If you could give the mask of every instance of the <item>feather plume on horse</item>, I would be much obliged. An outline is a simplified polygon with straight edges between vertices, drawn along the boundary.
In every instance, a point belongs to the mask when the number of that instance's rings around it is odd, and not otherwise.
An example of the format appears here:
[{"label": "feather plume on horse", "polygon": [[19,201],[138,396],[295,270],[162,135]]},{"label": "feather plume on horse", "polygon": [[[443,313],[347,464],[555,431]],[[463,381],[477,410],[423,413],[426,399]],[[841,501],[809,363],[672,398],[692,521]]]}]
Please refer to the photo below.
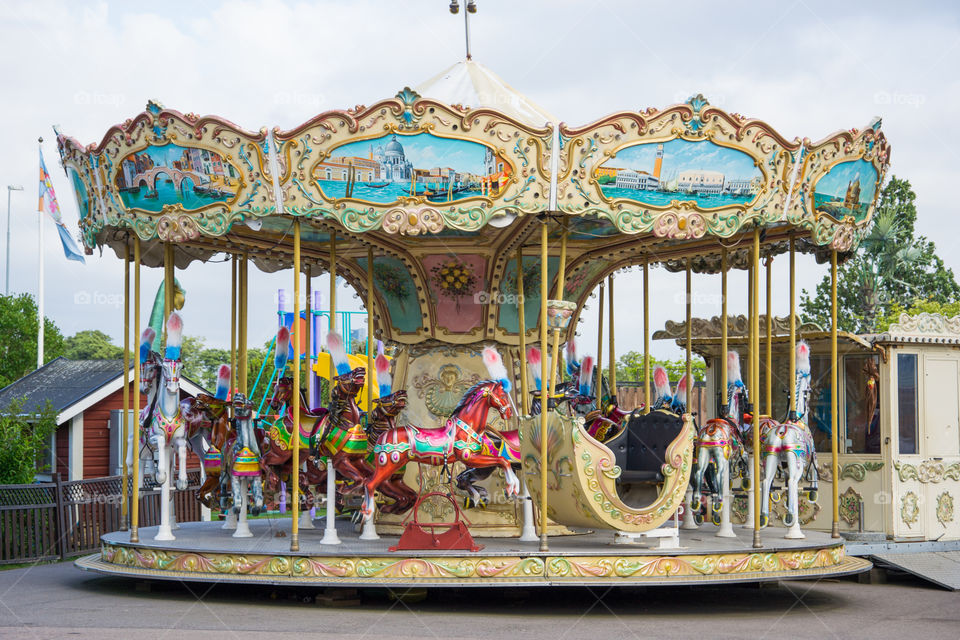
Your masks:
[{"label": "feather plume on horse", "polygon": [[677,384],[676,390],[671,405],[671,409],[676,413],[681,414],[686,412],[687,402],[687,376],[685,373]]},{"label": "feather plume on horse", "polygon": [[377,377],[380,398],[384,398],[392,393],[392,376],[390,372],[390,365],[388,360],[385,355],[382,342],[378,341],[378,354],[375,360],[375,366]]},{"label": "feather plume on horse", "polygon": [[652,409],[668,408],[672,402],[672,397],[668,374],[663,366],[659,365],[654,368],[653,376],[654,380],[654,401],[652,405]]},{"label": "feather plume on horse", "polygon": [[275,347],[274,365],[277,372],[278,377],[282,377],[289,358],[290,332],[287,327],[281,326],[278,331],[276,338]]},{"label": "feather plume on horse", "polygon": [[594,358],[591,356],[586,356],[583,360],[579,375],[579,394],[586,397],[591,395],[591,389],[593,381],[594,363]]},{"label": "feather plume on horse", "polygon": [[231,369],[229,365],[225,364],[221,364],[218,369],[217,385],[216,386],[215,397],[219,400],[226,400],[229,394],[231,377]]},{"label": "feather plume on horse", "polygon": [[327,339],[327,347],[337,371],[338,376],[348,374],[351,370],[348,359],[342,338],[337,332],[329,332]]},{"label": "feather plume on horse", "polygon": [[571,338],[566,345],[566,366],[568,375],[574,377],[581,365],[577,358],[577,352],[575,339]]},{"label": "feather plume on horse", "polygon": [[140,363],[143,364],[147,361],[151,351],[151,346],[156,336],[155,330],[148,326],[143,332],[141,338],[139,350],[139,355]]},{"label": "feather plume on horse", "polygon": [[170,315],[167,321],[167,333],[165,353],[165,358],[169,360],[179,360],[181,355],[181,348],[183,325],[182,319],[178,313],[174,310]]},{"label": "feather plume on horse", "polygon": [[541,352],[537,347],[531,346],[526,351],[528,371],[534,386],[535,390],[539,391],[541,388]]}]

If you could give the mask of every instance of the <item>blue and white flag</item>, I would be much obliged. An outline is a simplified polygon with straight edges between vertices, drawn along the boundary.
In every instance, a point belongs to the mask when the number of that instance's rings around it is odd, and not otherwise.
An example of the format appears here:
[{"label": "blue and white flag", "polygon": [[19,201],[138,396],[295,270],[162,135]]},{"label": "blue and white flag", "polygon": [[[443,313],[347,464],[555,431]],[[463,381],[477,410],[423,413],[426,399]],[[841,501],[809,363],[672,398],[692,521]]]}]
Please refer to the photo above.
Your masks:
[{"label": "blue and white flag", "polygon": [[56,224],[66,259],[86,263],[83,255],[77,246],[76,242],[63,222],[61,213],[50,177],[47,171],[41,149],[40,152],[39,195],[38,211],[47,213]]}]

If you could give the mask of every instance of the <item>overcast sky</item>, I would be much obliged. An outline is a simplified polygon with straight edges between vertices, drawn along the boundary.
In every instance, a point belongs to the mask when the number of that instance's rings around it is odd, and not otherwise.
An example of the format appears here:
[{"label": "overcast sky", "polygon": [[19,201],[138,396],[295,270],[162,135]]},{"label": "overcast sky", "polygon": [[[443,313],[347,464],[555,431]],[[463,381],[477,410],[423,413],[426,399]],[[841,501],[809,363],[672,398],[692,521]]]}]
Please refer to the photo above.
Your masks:
[{"label": "overcast sky", "polygon": [[[891,173],[910,180],[918,193],[919,231],[935,240],[949,267],[960,269],[956,199],[960,182],[956,112],[960,97],[960,26],[955,2],[689,2],[683,3],[480,0],[471,25],[474,58],[494,70],[516,89],[571,124],[584,124],[617,110],[663,107],[702,92],[715,106],[767,121],[786,137],[820,139],[840,129],[862,127],[878,114],[893,148]],[[222,116],[248,129],[277,125],[289,129],[323,110],[368,104],[420,83],[463,57],[463,17],[449,15],[446,0],[321,2],[243,1],[86,2],[36,0],[4,3],[0,11],[0,124],[4,146],[0,158],[2,184],[22,184],[27,191],[13,194],[11,292],[37,291],[37,136],[44,136],[43,150],[68,225],[76,229],[76,202],[58,160],[51,124],[84,143],[99,142],[109,127],[141,112],[149,98],[181,111]],[[64,260],[52,223],[47,224],[45,245],[47,314],[68,334],[96,327],[121,340],[122,265],[112,253],[88,257],[86,266]],[[229,269],[223,264],[194,266],[179,275],[187,294],[186,331],[221,347],[228,342]],[[251,270],[251,341],[265,340],[275,327],[274,298],[277,287],[290,286],[288,274],[263,275]],[[682,275],[656,270],[652,281],[653,327],[683,316]],[[626,283],[617,288],[617,350],[642,349],[641,302]],[[709,317],[719,313],[719,277],[695,277],[694,315]],[[811,290],[826,270],[801,256],[800,284]],[[732,276],[731,310],[745,311],[745,278]],[[162,270],[144,270],[144,307],[146,315]],[[595,306],[583,326],[583,354],[596,340]],[[776,313],[787,313],[786,287],[775,288]],[[680,354],[675,346],[655,343],[654,355]],[[786,259],[774,261],[775,276],[786,279]],[[345,291],[340,304],[360,309],[358,301]],[[326,289],[326,275],[314,285]]]}]

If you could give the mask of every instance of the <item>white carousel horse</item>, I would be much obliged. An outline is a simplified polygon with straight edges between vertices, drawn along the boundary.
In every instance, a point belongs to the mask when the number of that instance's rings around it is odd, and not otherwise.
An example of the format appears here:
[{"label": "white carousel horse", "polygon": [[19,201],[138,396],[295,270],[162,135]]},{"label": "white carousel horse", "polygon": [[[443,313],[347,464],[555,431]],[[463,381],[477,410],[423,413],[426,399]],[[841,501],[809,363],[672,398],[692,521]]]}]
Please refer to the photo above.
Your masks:
[{"label": "white carousel horse", "polygon": [[180,347],[182,336],[182,320],[176,312],[172,312],[167,322],[167,341],[164,358],[162,362],[159,388],[154,402],[155,408],[148,427],[148,439],[157,455],[156,481],[161,485],[161,510],[159,527],[155,540],[172,540],[170,498],[172,473],[175,465],[174,448],[180,463],[176,483],[177,490],[185,490],[188,484],[186,471],[187,451],[185,422],[180,411],[179,393],[181,368]]},{"label": "white carousel horse", "polygon": [[810,386],[809,346],[804,340],[797,344],[797,368],[796,377],[797,419],[781,423],[766,419],[762,425],[762,439],[764,456],[764,473],[761,512],[761,527],[769,523],[769,498],[773,482],[781,465],[786,469],[785,473],[788,497],[787,512],[784,517],[784,524],[791,528],[785,537],[792,538],[804,538],[799,528],[799,482],[804,478],[810,483],[807,497],[811,500],[816,500],[818,483],[815,446],[811,432],[805,423],[799,419],[806,414]]},{"label": "white carousel horse", "polygon": [[[248,504],[251,515],[257,516],[264,508],[263,481],[260,465],[259,452],[254,434],[253,419],[253,404],[242,394],[238,393],[233,397],[235,438],[225,449],[224,464],[228,473],[221,474],[221,481],[229,477],[231,485],[232,505],[231,512],[238,517],[236,530],[232,537],[252,537],[247,521]],[[253,504],[249,505],[252,492]]]},{"label": "white carousel horse", "polygon": [[[140,439],[145,446],[140,447],[139,454],[144,476],[154,476],[155,472],[154,455],[146,441],[146,430],[151,419],[157,392],[159,388],[159,381],[161,365],[160,355],[150,349],[156,334],[153,328],[147,327],[142,334],[139,352],[140,379],[139,392],[147,397],[146,404],[141,410],[138,418],[140,429]],[[127,436],[127,443],[126,464],[128,469],[132,469],[134,454],[137,448],[134,440],[134,430],[129,428]]]}]

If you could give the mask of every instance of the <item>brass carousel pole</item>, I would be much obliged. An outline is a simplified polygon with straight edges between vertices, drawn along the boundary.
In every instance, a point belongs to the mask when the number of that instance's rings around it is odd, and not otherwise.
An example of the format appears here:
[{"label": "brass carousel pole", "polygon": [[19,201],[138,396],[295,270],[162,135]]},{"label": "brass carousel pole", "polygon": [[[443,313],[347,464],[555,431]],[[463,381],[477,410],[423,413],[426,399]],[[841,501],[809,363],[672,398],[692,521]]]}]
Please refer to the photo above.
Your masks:
[{"label": "brass carousel pole", "polygon": [[721,407],[726,407],[728,382],[727,359],[727,354],[729,349],[728,340],[728,321],[727,317],[728,311],[727,293],[728,275],[728,260],[727,249],[723,247],[721,253],[721,348],[720,371],[720,389]]},{"label": "brass carousel pole", "polygon": [[831,351],[831,451],[832,487],[832,538],[839,538],[839,480],[838,457],[838,378],[837,366],[838,358],[837,327],[837,252],[834,248],[831,252],[831,331],[830,335]]},{"label": "brass carousel pole", "polygon": [[[752,300],[751,337],[751,381],[759,381],[759,272],[760,232],[759,227],[755,227],[753,233],[753,252],[752,256],[753,270],[750,296]],[[758,548],[762,547],[760,531],[761,506],[760,473],[760,437],[758,404],[755,400],[751,418],[753,449],[753,475],[754,521],[753,547]]]},{"label": "brass carousel pole", "polygon": [[[294,285],[293,291],[294,305],[294,320],[291,325],[294,339],[294,356],[292,365],[293,389],[291,396],[291,411],[295,432],[300,414],[300,358],[302,333],[299,325],[300,307],[301,243],[300,220],[295,218],[293,226],[293,251]],[[292,436],[291,511],[292,516],[290,550],[294,552],[299,551],[299,482],[300,468],[299,447],[297,443],[298,437],[296,433]],[[246,394],[246,379],[243,383]],[[244,302],[246,297],[244,292]]]},{"label": "brass carousel pole", "polygon": [[644,310],[643,321],[644,343],[644,413],[649,414],[651,409],[650,392],[650,381],[651,367],[650,352],[649,309],[649,258],[645,256],[643,268],[643,304]]},{"label": "brass carousel pole", "polygon": [[[687,413],[691,412],[692,396],[693,388],[692,381],[692,280],[691,261],[687,257],[686,264],[685,313],[685,387],[687,391]],[[698,411],[701,409],[698,401]]]},{"label": "brass carousel pole", "polygon": [[[132,485],[131,509],[130,542],[135,543],[139,542],[138,527],[139,503],[139,473],[140,423],[139,419],[140,409],[140,371],[139,360],[134,367],[133,412],[134,417]],[[139,237],[134,236],[134,291],[133,298],[134,312],[134,334],[139,341],[140,335],[140,274],[141,252]]]},{"label": "brass carousel pole", "polygon": [[788,379],[789,391],[789,402],[788,415],[790,420],[796,420],[796,366],[796,306],[795,302],[796,288],[795,259],[795,242],[792,234],[789,241],[789,293],[790,299],[789,328],[789,375]]},{"label": "brass carousel pole", "polygon": [[[518,246],[516,254],[517,274],[517,280],[516,284],[517,294],[518,332],[520,359],[522,363],[526,362],[525,310],[524,301],[523,274],[523,266],[522,247]],[[527,368],[525,365],[520,367],[521,397],[521,401],[520,405],[525,415],[529,414],[529,404],[528,389]]]},{"label": "brass carousel pole", "polygon": [[755,399],[759,392],[759,388],[754,388],[754,384],[752,366],[753,348],[753,319],[755,300],[754,301],[753,289],[755,272],[752,253],[750,254],[749,265],[747,270],[748,280],[748,313],[747,317],[748,337],[746,360],[746,366],[743,372],[745,384],[749,394],[750,399]]},{"label": "brass carousel pole", "polygon": [[765,403],[766,415],[773,416],[772,393],[773,378],[772,363],[772,268],[773,256],[768,256],[766,262],[766,307],[765,330]]},{"label": "brass carousel pole", "polygon": [[308,408],[312,408],[313,396],[313,379],[311,362],[312,352],[312,308],[311,299],[312,295],[311,274],[311,264],[304,265],[305,273],[305,304],[304,337],[303,343],[305,352],[306,376],[307,400]]},{"label": "brass carousel pole", "polygon": [[[566,258],[568,221],[564,219],[562,225],[560,259],[558,274],[556,295],[558,300],[562,300],[564,296]],[[553,335],[552,356],[550,364],[550,371],[549,392],[553,397],[559,375],[560,377],[559,354],[560,328],[553,328]]]},{"label": "brass carousel pole", "polygon": [[616,373],[616,364],[615,337],[614,330],[615,326],[614,315],[614,279],[612,273],[608,277],[609,309],[609,315],[608,319],[609,325],[609,347],[608,351],[609,365],[609,372],[610,398],[611,403],[615,403],[617,394]]},{"label": "brass carousel pole", "polygon": [[247,332],[248,300],[248,254],[245,250],[240,259],[238,267],[239,291],[238,334],[239,347],[238,364],[239,370],[238,381],[240,390],[246,397],[248,393],[248,336]]},{"label": "brass carousel pole", "polygon": [[[130,342],[129,338],[130,328],[130,253],[129,246],[124,245],[124,330],[123,353],[123,386],[122,439],[123,447],[127,447],[129,435],[130,382],[129,378],[130,366]],[[129,469],[127,465],[125,451],[122,451],[122,482],[121,491],[122,495],[121,510],[121,530],[127,530],[129,517],[128,488]]]},{"label": "brass carousel pole", "polygon": [[367,252],[367,272],[366,276],[367,294],[366,307],[367,305],[367,362],[366,381],[367,385],[366,406],[367,416],[372,410],[372,406],[374,363],[374,350],[373,346],[374,320],[373,306],[374,300],[373,277],[373,247],[368,245]]},{"label": "brass carousel pole", "polygon": [[173,245],[168,243],[165,247],[164,270],[165,268],[164,283],[164,316],[163,320],[164,332],[164,346],[166,346],[166,322],[173,310],[174,301],[175,285],[174,249]]},{"label": "brass carousel pole", "polygon": [[596,390],[597,408],[602,411],[602,379],[603,375],[602,364],[603,340],[604,300],[605,286],[603,281],[601,281],[599,287],[598,331],[598,341],[596,363]]},{"label": "brass carousel pole", "polygon": [[548,378],[547,353],[548,347],[547,324],[548,272],[548,228],[549,218],[544,217],[541,233],[541,301],[540,324],[541,360],[541,377],[540,452],[540,491],[541,495],[540,514],[540,551],[548,551],[547,521],[548,503],[547,492],[548,488],[547,447],[547,420],[549,411],[547,382]]},{"label": "brass carousel pole", "polygon": [[230,327],[230,359],[231,372],[230,395],[237,389],[237,309],[238,305],[237,300],[237,257],[234,253],[231,257],[231,296]]},{"label": "brass carousel pole", "polygon": [[[333,333],[337,331],[336,307],[336,278],[337,268],[336,245],[336,231],[332,231],[330,235],[329,298],[329,332]],[[329,390],[332,392],[334,382],[333,381],[337,374],[335,365],[331,356],[330,361],[329,382]]]}]

